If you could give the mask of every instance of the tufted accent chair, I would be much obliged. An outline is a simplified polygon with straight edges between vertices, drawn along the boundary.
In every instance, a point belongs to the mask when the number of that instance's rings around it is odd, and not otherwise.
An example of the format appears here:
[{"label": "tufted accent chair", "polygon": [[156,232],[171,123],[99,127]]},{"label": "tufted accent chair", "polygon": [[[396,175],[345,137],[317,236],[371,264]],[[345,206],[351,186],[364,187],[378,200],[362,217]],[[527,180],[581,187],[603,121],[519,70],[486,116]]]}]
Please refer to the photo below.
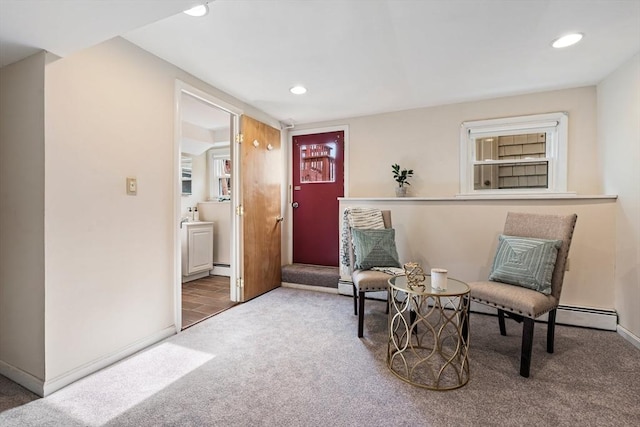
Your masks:
[{"label": "tufted accent chair", "polygon": [[502,336],[506,336],[505,315],[519,322],[523,322],[523,329],[520,370],[520,376],[529,377],[535,319],[548,312],[547,345],[547,353],[554,353],[554,338],[556,311],[559,303],[567,259],[577,218],[576,214],[566,215],[545,215],[508,212],[503,234],[511,236],[559,240],[563,242],[558,252],[551,280],[551,294],[547,295],[527,288],[493,281],[482,281],[469,283],[471,300],[486,305],[497,308],[500,332]]},{"label": "tufted accent chair", "polygon": [[[351,275],[353,286],[354,314],[358,316],[358,337],[363,337],[363,326],[364,318],[365,296],[365,292],[384,291],[388,291],[388,281],[391,276],[382,272],[371,270],[352,270]],[[391,228],[391,211],[383,209],[382,214],[385,228]],[[350,266],[355,266],[355,258],[353,246],[349,245]],[[351,231],[349,228],[349,242],[351,242]],[[388,312],[388,301],[387,303],[387,314]]]}]

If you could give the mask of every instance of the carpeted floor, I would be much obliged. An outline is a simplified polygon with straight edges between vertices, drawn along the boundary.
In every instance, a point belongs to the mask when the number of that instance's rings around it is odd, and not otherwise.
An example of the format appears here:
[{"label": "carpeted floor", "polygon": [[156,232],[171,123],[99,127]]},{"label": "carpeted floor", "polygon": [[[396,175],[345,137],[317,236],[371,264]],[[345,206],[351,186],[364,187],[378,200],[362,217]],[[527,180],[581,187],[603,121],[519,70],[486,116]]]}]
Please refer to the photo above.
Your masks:
[{"label": "carpeted floor", "polygon": [[496,317],[472,313],[471,318],[470,381],[465,387],[445,393],[414,387],[398,379],[385,367],[387,328],[384,302],[368,300],[364,339],[357,339],[352,298],[338,295],[287,288],[279,288],[249,302],[234,307],[125,360],[77,382],[49,396],[0,414],[0,426],[206,426],[496,426],[633,426],[640,420],[640,351],[614,332],[557,326],[555,355],[545,352],[546,325],[536,324],[530,379],[519,377],[520,324],[507,322],[508,337],[500,337]]},{"label": "carpeted floor", "polygon": [[1,375],[0,376],[0,412],[23,405],[39,398],[40,397]]}]

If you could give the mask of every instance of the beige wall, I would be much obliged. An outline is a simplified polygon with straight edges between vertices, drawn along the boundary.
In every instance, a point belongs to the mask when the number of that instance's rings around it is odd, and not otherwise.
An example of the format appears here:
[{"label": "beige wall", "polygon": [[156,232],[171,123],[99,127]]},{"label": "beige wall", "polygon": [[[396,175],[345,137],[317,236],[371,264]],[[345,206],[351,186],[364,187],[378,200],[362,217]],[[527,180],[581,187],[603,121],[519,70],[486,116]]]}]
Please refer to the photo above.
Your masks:
[{"label": "beige wall", "polygon": [[[174,331],[175,291],[179,289],[177,256],[179,196],[176,192],[179,158],[174,139],[176,78],[259,120],[277,127],[277,121],[260,111],[208,85],[119,37],[62,59],[43,53],[0,69],[1,170],[0,259],[0,371],[38,393],[48,393]],[[138,196],[126,196],[126,176],[138,178]]]},{"label": "beige wall", "polygon": [[[173,321],[172,191],[173,133],[173,80],[168,68],[151,55],[143,55],[121,41],[103,44],[52,63],[46,68],[46,152],[45,159],[46,183],[45,206],[46,250],[46,352],[47,380],[54,380],[59,376],[172,325]],[[136,177],[138,182],[137,196],[127,196],[125,183],[126,177]]]},{"label": "beige wall", "polygon": [[[578,213],[575,239],[571,251],[571,270],[567,275],[567,286],[563,291],[562,304],[618,310],[621,325],[640,337],[640,292],[638,288],[639,194],[638,163],[638,61],[637,56],[597,87],[593,86],[471,102],[296,126],[296,131],[340,125],[349,125],[347,180],[349,197],[376,198],[393,197],[392,162],[416,170],[409,195],[420,197],[453,197],[459,192],[459,129],[463,121],[562,111],[569,112],[569,139],[568,190],[583,196],[620,193],[620,201],[568,202],[530,201],[525,203],[504,201],[482,202],[402,202],[393,207],[395,224],[411,230],[411,239],[400,240],[401,251],[408,258],[416,258],[430,265],[443,264],[469,280],[486,275],[496,233],[501,230],[507,210],[574,211]],[[448,243],[451,235],[460,237],[459,229],[472,236],[460,244],[460,251]]]},{"label": "beige wall", "polygon": [[449,197],[459,193],[459,135],[461,123],[465,121],[562,111],[569,112],[569,145],[568,190],[584,194],[602,194],[602,180],[597,169],[596,91],[594,86],[574,89],[547,92],[426,108],[298,126],[295,130],[335,125],[349,125],[349,196],[354,197],[382,197],[394,195],[394,182],[391,175],[391,163],[398,163],[404,168],[412,169],[416,172],[409,188],[410,195],[422,197]]},{"label": "beige wall", "polygon": [[640,52],[632,58],[600,83],[597,88],[598,102],[598,151],[605,192],[614,193],[619,195],[616,213],[616,229],[617,239],[615,251],[616,257],[615,284],[615,305],[619,315],[619,325],[640,338],[640,141]]},{"label": "beige wall", "polygon": [[[174,199],[174,167],[179,161],[174,145],[175,80],[179,79],[224,101],[265,122],[275,122],[263,113],[203,83],[173,66],[119,37],[53,63],[46,68],[46,192],[45,196],[46,262],[46,381],[54,381],[82,367],[110,357],[128,347],[173,327],[174,323],[174,247],[177,225],[174,221],[175,207],[179,200]],[[138,178],[138,196],[126,196],[125,180],[129,175]]]},{"label": "beige wall", "polygon": [[523,200],[519,201],[473,200],[453,200],[433,201],[389,198],[371,201],[354,199],[341,202],[341,210],[348,206],[368,206],[391,210],[393,226],[396,231],[396,241],[401,262],[415,261],[421,264],[425,269],[436,267],[448,269],[451,276],[465,281],[484,280],[488,277],[497,245],[497,237],[503,229],[507,212],[512,211],[518,212],[570,214],[577,213],[578,218],[569,255],[571,269],[566,272],[560,304],[603,309],[614,309],[614,290],[613,286],[615,235],[615,199],[575,200]]},{"label": "beige wall", "polygon": [[4,374],[12,377],[12,370],[20,371],[38,380],[43,380],[45,376],[44,349],[44,203],[44,95],[46,54],[42,52],[19,62],[0,69],[0,308],[0,364]]}]

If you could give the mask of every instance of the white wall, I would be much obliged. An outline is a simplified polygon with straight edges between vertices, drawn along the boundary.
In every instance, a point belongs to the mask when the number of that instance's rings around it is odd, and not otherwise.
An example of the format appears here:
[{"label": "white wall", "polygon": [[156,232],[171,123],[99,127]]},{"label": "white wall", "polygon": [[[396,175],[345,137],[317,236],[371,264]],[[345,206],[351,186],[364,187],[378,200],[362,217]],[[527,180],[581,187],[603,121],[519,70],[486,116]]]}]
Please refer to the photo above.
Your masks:
[{"label": "white wall", "polygon": [[[259,111],[203,83],[173,66],[119,37],[53,63],[46,68],[46,192],[45,196],[46,264],[46,379],[51,382],[72,374],[84,366],[90,366],[174,327],[174,278],[178,276],[174,262],[174,238],[178,224],[174,224],[175,197],[174,167],[179,161],[174,145],[175,79],[179,79],[243,110],[246,114],[268,123],[275,121]],[[125,192],[125,180],[129,175],[138,178],[138,196],[128,196]]]},{"label": "white wall", "polygon": [[16,380],[43,380],[45,376],[44,345],[44,209],[44,95],[45,78],[44,69],[47,54],[43,52],[11,65],[0,68],[0,297],[0,372]]},{"label": "white wall", "polygon": [[214,264],[231,264],[231,203],[228,201],[221,202],[213,201],[212,202],[199,203],[200,219],[204,221],[212,221],[214,224]]},{"label": "white wall", "polygon": [[616,216],[616,229],[617,239],[615,255],[616,262],[615,279],[615,305],[619,315],[619,325],[640,338],[640,141],[640,53],[629,60],[601,82],[597,87],[598,105],[598,151],[605,192],[619,194]]}]

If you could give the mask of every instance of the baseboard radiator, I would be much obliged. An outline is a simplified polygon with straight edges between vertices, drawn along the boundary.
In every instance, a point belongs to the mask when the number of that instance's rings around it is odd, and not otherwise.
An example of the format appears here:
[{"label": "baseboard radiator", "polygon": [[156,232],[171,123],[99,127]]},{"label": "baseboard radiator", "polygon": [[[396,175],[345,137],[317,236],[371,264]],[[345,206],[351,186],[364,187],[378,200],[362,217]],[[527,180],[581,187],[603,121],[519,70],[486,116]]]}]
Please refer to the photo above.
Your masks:
[{"label": "baseboard radiator", "polygon": [[[561,305],[557,308],[556,323],[564,325],[585,327],[604,330],[617,331],[617,314],[615,310],[610,310],[575,306]],[[470,307],[472,312],[491,314],[495,315],[498,311],[494,308],[473,302]],[[351,281],[341,280],[338,286],[338,293],[344,295],[353,295],[353,287]],[[367,298],[383,300],[386,300],[388,294],[384,291],[376,292],[367,293]],[[536,319],[542,321],[547,321],[547,316],[546,314]]]},{"label": "baseboard radiator", "polygon": [[[617,331],[617,314],[614,310],[610,310],[564,305],[560,305],[557,310],[556,320],[556,324],[585,327],[604,330]],[[472,302],[471,307],[471,311],[481,313],[494,314],[498,313],[496,309],[485,305]],[[548,318],[547,313],[537,318],[536,320],[547,322]]]}]

